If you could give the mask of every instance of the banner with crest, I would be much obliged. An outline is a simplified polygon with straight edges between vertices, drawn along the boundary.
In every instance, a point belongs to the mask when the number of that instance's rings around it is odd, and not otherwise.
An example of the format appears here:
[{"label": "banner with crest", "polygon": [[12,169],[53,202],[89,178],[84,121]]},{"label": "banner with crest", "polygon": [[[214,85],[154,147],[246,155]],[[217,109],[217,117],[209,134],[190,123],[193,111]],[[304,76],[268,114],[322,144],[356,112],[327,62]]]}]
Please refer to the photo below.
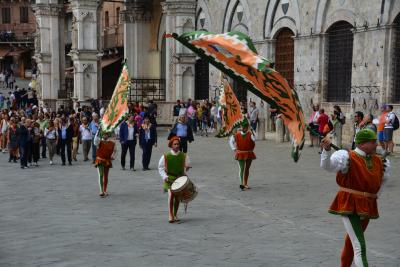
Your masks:
[{"label": "banner with crest", "polygon": [[290,87],[285,78],[271,67],[271,62],[262,56],[258,55],[254,45],[248,36],[240,32],[229,32],[220,34],[216,34],[205,31],[195,31],[179,35],[175,33],[166,34],[167,38],[172,37],[193,51],[198,56],[206,60],[232,78],[245,84],[250,91],[272,106],[277,107],[282,115],[283,121],[290,131],[292,140],[292,156],[295,161],[299,160],[300,151],[304,145],[305,135],[305,123],[304,116],[298,96],[296,91]]},{"label": "banner with crest", "polygon": [[247,120],[245,116],[242,113],[240,104],[231,87],[227,80],[224,79],[222,84],[220,88],[220,93],[218,101],[219,112],[221,113],[222,126],[216,137],[225,137],[231,135],[234,129],[241,126],[243,122]]},{"label": "banner with crest", "polygon": [[129,114],[128,101],[129,92],[130,84],[130,77],[127,65],[126,66],[126,62],[123,67],[111,99],[109,104],[101,120],[101,131],[106,132],[110,132],[114,130],[123,120]]}]

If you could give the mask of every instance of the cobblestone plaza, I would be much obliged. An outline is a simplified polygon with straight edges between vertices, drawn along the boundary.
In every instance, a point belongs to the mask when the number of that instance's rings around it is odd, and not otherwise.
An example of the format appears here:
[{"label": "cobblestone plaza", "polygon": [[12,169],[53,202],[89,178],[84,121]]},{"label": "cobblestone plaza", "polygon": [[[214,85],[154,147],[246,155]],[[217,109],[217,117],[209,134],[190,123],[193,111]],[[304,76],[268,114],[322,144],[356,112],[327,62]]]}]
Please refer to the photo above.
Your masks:
[{"label": "cobblestone plaza", "polygon": [[[161,180],[156,169],[156,164],[162,152],[166,150],[163,133],[159,141],[159,148],[155,149],[150,166],[151,171],[122,171],[116,159],[110,177],[109,198],[99,199],[96,169],[89,164],[82,162],[82,155],[78,155],[78,162],[72,166],[60,166],[60,159],[52,166],[41,159],[39,167],[23,170],[11,163],[7,163],[6,154],[0,154],[0,241],[0,266],[219,266],[338,266],[340,262],[340,250],[343,243],[344,229],[341,219],[326,212],[337,190],[334,174],[327,173],[319,168],[319,156],[316,149],[305,148],[298,164],[291,162],[288,144],[276,144],[270,140],[257,142],[256,150],[257,158],[251,170],[250,183],[252,190],[241,192],[238,186],[237,167],[226,140],[213,138],[197,138],[189,149],[193,167],[190,172],[190,176],[199,188],[199,195],[189,206],[187,214],[180,211],[182,224],[168,224],[167,205],[167,195],[162,193]],[[366,233],[368,259],[371,266],[383,266],[394,267],[400,265],[400,232],[398,227],[400,198],[399,169],[395,168],[379,202],[381,218],[371,221]],[[398,166],[400,160],[398,154],[390,158],[394,166]]]}]

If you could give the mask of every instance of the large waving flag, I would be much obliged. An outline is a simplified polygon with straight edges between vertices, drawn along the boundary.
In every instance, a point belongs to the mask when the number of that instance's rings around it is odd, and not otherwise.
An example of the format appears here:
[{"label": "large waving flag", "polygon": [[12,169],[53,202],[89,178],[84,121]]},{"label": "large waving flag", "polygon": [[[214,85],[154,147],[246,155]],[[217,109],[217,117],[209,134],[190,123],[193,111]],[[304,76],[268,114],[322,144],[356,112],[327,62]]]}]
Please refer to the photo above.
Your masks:
[{"label": "large waving flag", "polygon": [[224,78],[223,84],[220,88],[220,95],[218,101],[218,105],[221,111],[222,126],[219,132],[216,136],[219,137],[225,137],[231,135],[234,129],[240,126],[246,119],[245,115],[244,117],[241,110],[240,104],[231,87],[228,82]]},{"label": "large waving flag", "polygon": [[112,131],[119,125],[129,112],[128,103],[128,99],[130,84],[130,77],[127,65],[125,63],[122,70],[111,99],[109,104],[102,118],[101,123],[101,130],[104,132],[108,132]]},{"label": "large waving flag", "polygon": [[282,118],[290,131],[293,143],[292,156],[296,162],[299,158],[299,151],[303,148],[305,133],[304,115],[296,91],[292,89],[284,78],[270,66],[271,62],[258,54],[250,38],[246,35],[240,32],[231,32],[220,34],[216,34],[204,31],[187,32],[179,36],[175,33],[167,34],[166,37],[172,37],[193,51],[200,57],[206,60],[231,77],[246,84],[249,90],[271,105],[278,107],[280,113],[282,113]]}]

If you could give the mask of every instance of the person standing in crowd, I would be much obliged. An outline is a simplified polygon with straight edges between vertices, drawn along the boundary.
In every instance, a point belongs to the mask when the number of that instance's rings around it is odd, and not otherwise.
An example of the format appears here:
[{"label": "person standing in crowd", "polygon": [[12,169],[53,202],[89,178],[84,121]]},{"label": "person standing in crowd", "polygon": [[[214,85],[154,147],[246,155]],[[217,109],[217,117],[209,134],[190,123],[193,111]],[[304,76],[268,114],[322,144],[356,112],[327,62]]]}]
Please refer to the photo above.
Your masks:
[{"label": "person standing in crowd", "polygon": [[331,172],[337,172],[336,179],[340,189],[330,207],[329,212],[336,215],[340,215],[347,233],[341,256],[341,266],[351,266],[354,258],[355,266],[368,266],[366,252],[366,242],[364,234],[370,219],[377,219],[379,216],[377,203],[377,199],[381,192],[383,185],[389,177],[390,167],[390,162],[376,155],[376,135],[371,129],[363,129],[358,131],[355,137],[356,149],[351,151],[339,150],[330,155],[330,140],[327,138],[323,139],[321,143],[322,152],[320,164],[321,168]]},{"label": "person standing in crowd", "polygon": [[378,133],[378,140],[380,145],[384,151],[386,151],[386,147],[384,135],[384,130],[386,119],[387,112],[385,103],[384,105],[382,105],[380,109],[381,113],[379,117],[379,121],[377,129]]},{"label": "person standing in crowd", "polygon": [[134,164],[135,166],[135,149],[137,141],[138,131],[137,124],[136,126],[134,116],[130,116],[127,123],[126,121],[125,121],[121,123],[120,128],[119,136],[121,145],[121,166],[124,171],[125,169],[125,161],[127,152],[129,149],[130,161],[130,169],[131,171],[135,171]]},{"label": "person standing in crowd", "polygon": [[391,105],[387,105],[386,108],[387,114],[385,118],[384,134],[385,138],[385,145],[387,154],[393,153],[394,144],[393,141],[393,133],[394,129],[393,125],[395,121],[396,116],[394,112],[393,111],[393,106]]},{"label": "person standing in crowd", "polygon": [[38,162],[40,158],[40,144],[42,135],[40,130],[40,126],[38,122],[35,121],[33,124],[33,127],[31,131],[33,137],[32,144],[32,158],[34,166],[38,166]]},{"label": "person standing in crowd", "polygon": [[218,108],[215,101],[212,101],[212,106],[210,112],[210,126],[211,132],[215,132],[217,129],[217,124],[218,112]]},{"label": "person standing in crowd", "polygon": [[5,104],[6,100],[5,102],[5,97],[1,91],[0,94],[0,110],[2,110],[4,108]]},{"label": "person standing in crowd", "polygon": [[46,138],[43,133],[44,133],[44,131],[48,126],[49,119],[49,115],[46,113],[44,116],[43,113],[39,113],[37,123],[39,123],[40,130],[42,134],[42,136],[40,142],[40,146],[42,147],[41,156],[42,158],[46,158]]},{"label": "person standing in crowd", "polygon": [[9,127],[9,115],[4,113],[5,114],[1,114],[1,118],[0,137],[0,150],[4,153],[8,152],[7,151],[7,144],[8,140],[7,135]]},{"label": "person standing in crowd", "polygon": [[100,197],[104,198],[104,197],[108,196],[107,188],[108,186],[109,169],[112,168],[112,161],[114,159],[116,152],[116,147],[114,142],[109,140],[110,133],[104,132],[102,137],[103,141],[96,135],[94,142],[97,147],[96,151],[96,155],[95,166],[98,170],[99,180],[100,193]]},{"label": "person standing in crowd", "polygon": [[92,115],[92,120],[89,125],[89,128],[92,134],[92,158],[93,162],[92,162],[94,165],[96,158],[96,151],[97,147],[94,143],[94,138],[99,128],[99,117],[97,113],[93,112]]},{"label": "person standing in crowd", "polygon": [[84,161],[88,161],[89,160],[88,156],[89,154],[92,141],[92,133],[89,127],[87,117],[83,117],[82,119],[82,123],[80,126],[80,136],[81,134],[80,142],[82,145],[84,160]]},{"label": "person standing in crowd", "polygon": [[373,119],[374,119],[372,114],[368,114],[366,116],[365,114],[363,121],[360,123],[360,127],[363,129],[369,129],[373,131],[374,131],[375,134],[377,134],[377,128],[375,124],[373,124]]},{"label": "person standing in crowd", "polygon": [[320,109],[319,114],[319,116],[317,120],[318,128],[318,132],[320,136],[325,136],[326,134],[324,130],[326,125],[328,124],[329,120],[329,118],[327,114],[326,116],[324,109]]},{"label": "person standing in crowd", "polygon": [[67,157],[69,165],[72,165],[72,154],[71,149],[73,133],[73,127],[71,124],[67,126],[67,119],[62,117],[61,121],[61,125],[58,130],[58,137],[59,135],[58,142],[60,143],[62,164],[64,166],[66,165],[65,150],[67,150]]},{"label": "person standing in crowd", "polygon": [[243,124],[241,130],[236,132],[235,134],[230,137],[229,142],[230,146],[233,151],[235,155],[235,160],[238,160],[239,170],[240,186],[239,186],[241,190],[250,189],[248,185],[249,171],[251,166],[252,160],[256,159],[256,156],[254,152],[256,136],[249,129],[249,124],[247,120]]},{"label": "person standing in crowd", "polygon": [[210,112],[208,106],[204,103],[203,103],[200,108],[201,108],[202,112],[201,113],[200,123],[201,122],[200,132],[201,130],[200,134],[202,137],[204,132],[207,138],[208,136],[208,134],[207,130],[209,122]]},{"label": "person standing in crowd", "polygon": [[181,102],[179,99],[175,102],[177,103],[173,106],[173,123],[177,123],[176,122],[180,113],[180,109],[182,108]]},{"label": "person standing in crowd", "polygon": [[342,147],[342,138],[343,126],[345,123],[345,117],[341,109],[338,105],[335,105],[334,108],[334,114],[336,124],[335,122],[334,126],[334,138],[336,139],[336,143],[335,144],[340,147]]},{"label": "person standing in crowd", "polygon": [[7,132],[8,138],[8,142],[9,158],[9,162],[14,161],[12,162],[17,163],[18,154],[19,140],[19,134],[16,119],[13,117],[10,118],[9,127]]},{"label": "person standing in crowd", "polygon": [[313,112],[312,112],[309,120],[310,134],[310,143],[311,141],[310,147],[313,147],[315,143],[319,144],[319,136],[318,132],[319,130],[319,126],[317,122],[318,118],[320,114],[319,109],[319,105],[313,105]]},{"label": "person standing in crowd", "polygon": [[338,117],[337,113],[334,112],[331,116],[331,121],[333,126],[333,130],[332,133],[333,139],[332,143],[337,146],[341,148],[342,146],[342,126],[338,118]]},{"label": "person standing in crowd", "polygon": [[56,147],[58,136],[58,132],[53,120],[49,120],[48,126],[44,131],[44,137],[46,138],[46,142],[49,153],[50,166],[51,165],[53,165],[53,162],[54,156],[56,152]]},{"label": "person standing in crowd", "polygon": [[31,150],[31,137],[30,132],[31,128],[31,123],[30,119],[26,119],[24,123],[21,120],[21,125],[19,126],[17,132],[18,138],[19,144],[18,142],[20,157],[20,165],[22,169],[24,169],[28,168],[28,157],[30,156]]},{"label": "person standing in crowd", "polygon": [[178,119],[178,122],[174,124],[173,128],[171,129],[168,138],[169,141],[174,135],[178,137],[180,141],[180,149],[185,153],[187,153],[188,147],[188,142],[190,143],[194,141],[193,132],[191,126],[186,121],[186,116],[183,114],[181,114]]},{"label": "person standing in crowd", "polygon": [[352,149],[355,149],[355,138],[357,133],[362,129],[361,126],[361,125],[362,120],[363,122],[364,116],[363,112],[357,110],[354,116],[354,127],[353,125],[354,135],[352,145]]},{"label": "person standing in crowd", "polygon": [[168,145],[172,150],[162,156],[159,161],[158,167],[159,173],[162,178],[164,183],[163,186],[164,190],[168,192],[169,223],[180,222],[177,216],[178,211],[180,202],[180,198],[171,191],[171,186],[176,179],[186,174],[190,167],[190,160],[187,154],[180,151],[180,142],[179,137],[174,136],[169,140]]},{"label": "person standing in crowd", "polygon": [[[197,131],[197,126],[195,118],[196,118],[196,112],[195,105],[194,103],[190,101],[190,106],[188,106],[187,111],[187,117],[188,123],[192,128],[193,132],[196,133]],[[179,121],[179,118],[178,119]]]},{"label": "person standing in crowd", "polygon": [[256,108],[256,103],[254,101],[250,101],[250,106],[248,112],[248,117],[250,121],[250,125],[253,130],[256,131],[258,122],[259,111],[257,107]]},{"label": "person standing in crowd", "polygon": [[72,139],[72,159],[75,161],[77,161],[77,155],[79,146],[80,132],[80,126],[76,118],[72,116],[70,118],[70,125],[72,125],[73,132]]},{"label": "person standing in crowd", "polygon": [[157,147],[157,136],[156,125],[155,125],[151,123],[149,118],[147,116],[145,119],[144,117],[144,122],[140,128],[139,133],[139,144],[142,149],[143,152],[142,157],[142,161],[143,171],[150,170],[149,165],[151,159],[152,149],[153,146]]}]

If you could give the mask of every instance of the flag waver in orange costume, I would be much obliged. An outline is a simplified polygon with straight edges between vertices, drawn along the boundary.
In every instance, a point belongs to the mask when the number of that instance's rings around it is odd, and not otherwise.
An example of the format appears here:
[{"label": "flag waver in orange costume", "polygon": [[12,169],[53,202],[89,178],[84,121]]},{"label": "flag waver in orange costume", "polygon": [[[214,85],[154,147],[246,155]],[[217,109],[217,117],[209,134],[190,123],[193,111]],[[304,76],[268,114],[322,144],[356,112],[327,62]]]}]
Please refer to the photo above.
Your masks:
[{"label": "flag waver in orange costume", "polygon": [[339,187],[339,191],[330,207],[329,212],[334,214],[341,215],[347,234],[345,238],[345,244],[342,251],[341,262],[341,267],[350,267],[354,259],[356,267],[364,266],[368,266],[366,254],[366,243],[364,234],[370,219],[377,219],[379,216],[377,205],[377,197],[380,195],[382,186],[389,176],[390,166],[390,162],[375,154],[377,144],[376,141],[376,135],[372,130],[364,129],[358,132],[355,138],[355,142],[357,146],[354,151],[339,150],[330,155],[330,140],[326,139],[322,140],[321,145],[323,149],[321,156],[321,167],[329,171],[337,172],[336,180]]},{"label": "flag waver in orange costume", "polygon": [[95,144],[97,147],[96,155],[95,166],[98,170],[99,177],[100,197],[104,197],[108,196],[107,190],[109,169],[112,167],[112,161],[116,152],[116,147],[114,142],[109,140],[109,133],[104,132],[101,141],[97,136],[95,139]]},{"label": "flag waver in orange costume", "polygon": [[242,190],[249,189],[248,182],[249,175],[249,171],[252,161],[257,158],[254,152],[255,145],[255,141],[256,137],[249,129],[249,124],[246,119],[243,123],[241,131],[236,132],[235,134],[230,137],[229,143],[231,148],[235,153],[235,158],[238,162],[239,168],[240,187]]}]

